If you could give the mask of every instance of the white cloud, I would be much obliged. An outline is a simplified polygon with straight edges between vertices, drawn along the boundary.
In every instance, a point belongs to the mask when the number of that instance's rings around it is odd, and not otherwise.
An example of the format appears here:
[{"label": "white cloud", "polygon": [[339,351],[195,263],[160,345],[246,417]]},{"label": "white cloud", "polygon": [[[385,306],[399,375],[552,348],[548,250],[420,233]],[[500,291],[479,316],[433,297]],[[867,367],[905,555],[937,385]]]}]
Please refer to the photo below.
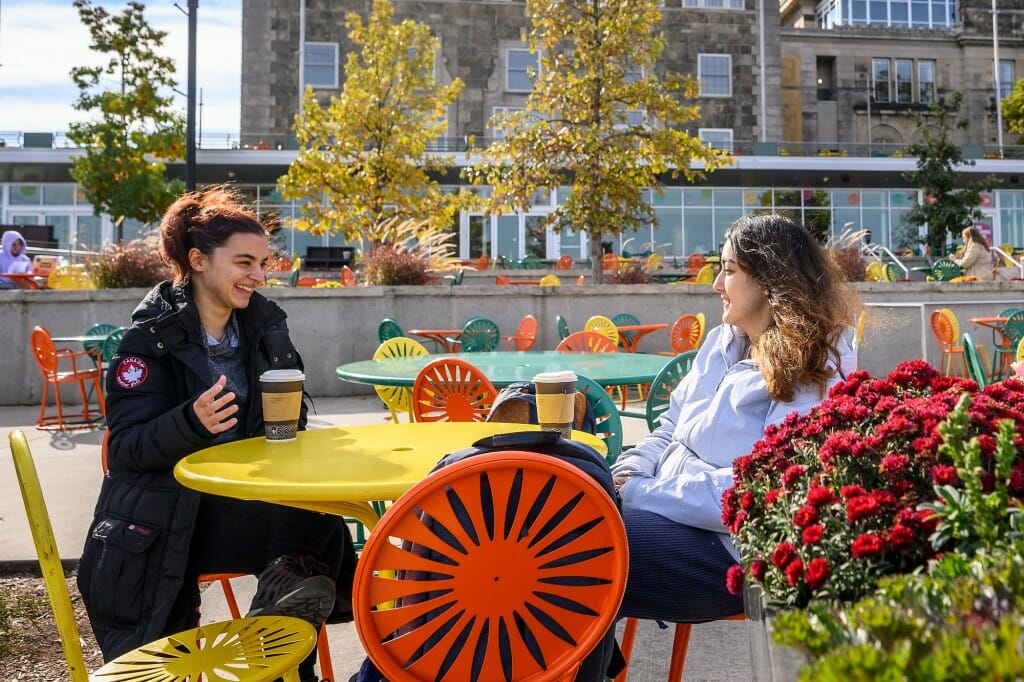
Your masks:
[{"label": "white cloud", "polygon": [[[100,63],[101,59],[89,49],[89,36],[70,0],[9,0],[3,3],[0,19],[0,101],[4,102],[0,115],[0,130],[66,132],[69,123],[86,119],[85,115],[72,109],[79,92],[68,75],[72,67]],[[241,0],[199,0],[197,31],[197,92],[202,89],[202,131],[205,137],[216,132],[238,134],[240,112]],[[161,52],[175,61],[178,90],[186,92],[188,19],[170,0],[162,0],[159,4],[148,4],[144,14],[151,26],[168,32]],[[112,14],[122,12],[124,4],[99,1]],[[183,113],[186,106],[185,96],[176,95],[176,102]],[[178,4],[187,8],[187,0],[180,0]]]}]

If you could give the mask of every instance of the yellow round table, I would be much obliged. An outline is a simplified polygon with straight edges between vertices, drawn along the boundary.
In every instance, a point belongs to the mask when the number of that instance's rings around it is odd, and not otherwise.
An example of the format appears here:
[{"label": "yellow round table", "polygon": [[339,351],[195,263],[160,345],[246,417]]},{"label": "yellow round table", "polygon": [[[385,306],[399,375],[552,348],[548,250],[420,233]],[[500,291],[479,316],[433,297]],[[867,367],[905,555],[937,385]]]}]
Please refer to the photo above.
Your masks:
[{"label": "yellow round table", "polygon": [[[240,440],[211,447],[186,456],[175,466],[174,475],[182,485],[207,493],[250,500],[259,500],[355,518],[371,529],[379,518],[369,503],[376,500],[394,500],[425,477],[444,455],[470,446],[481,438],[509,432],[540,430],[536,425],[489,422],[427,422],[420,423],[378,424],[302,431],[292,442],[272,443],[262,437]],[[573,431],[573,438],[590,446],[603,455],[606,449],[602,440],[586,432]]]}]

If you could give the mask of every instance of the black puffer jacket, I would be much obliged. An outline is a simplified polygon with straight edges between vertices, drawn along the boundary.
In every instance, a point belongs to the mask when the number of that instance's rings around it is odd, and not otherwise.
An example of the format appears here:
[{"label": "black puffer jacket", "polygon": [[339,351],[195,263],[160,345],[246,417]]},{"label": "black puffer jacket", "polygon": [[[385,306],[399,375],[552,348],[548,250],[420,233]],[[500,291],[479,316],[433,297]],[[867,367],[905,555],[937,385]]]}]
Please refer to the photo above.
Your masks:
[{"label": "black puffer jacket", "polygon": [[[214,437],[196,418],[191,406],[196,397],[215,383],[208,361],[200,323],[189,287],[163,282],[153,289],[133,312],[132,323],[109,366],[107,378],[108,467],[80,564],[78,582],[96,637],[107,660],[163,635],[183,581],[200,494],[183,487],[173,478],[173,466],[184,456],[213,444]],[[239,417],[238,438],[261,435],[263,426],[257,379],[267,369],[302,368],[302,362],[289,337],[284,310],[255,292],[247,308],[236,312],[249,384],[249,397]],[[305,427],[306,407],[303,403],[300,429]]]}]

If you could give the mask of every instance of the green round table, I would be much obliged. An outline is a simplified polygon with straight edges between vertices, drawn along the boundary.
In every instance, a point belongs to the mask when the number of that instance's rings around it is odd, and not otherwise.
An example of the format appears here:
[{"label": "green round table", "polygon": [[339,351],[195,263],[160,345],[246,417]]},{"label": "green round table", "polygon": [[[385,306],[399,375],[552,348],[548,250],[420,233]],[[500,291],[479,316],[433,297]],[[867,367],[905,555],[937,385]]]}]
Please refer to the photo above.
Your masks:
[{"label": "green round table", "polygon": [[336,377],[346,381],[373,385],[411,387],[420,369],[429,361],[439,357],[456,357],[477,366],[498,388],[520,381],[531,381],[536,374],[547,371],[572,370],[595,381],[602,386],[609,386],[651,382],[672,357],[653,354],[635,353],[577,353],[554,351],[495,351],[491,352],[423,356],[360,361],[341,365],[336,370]]}]

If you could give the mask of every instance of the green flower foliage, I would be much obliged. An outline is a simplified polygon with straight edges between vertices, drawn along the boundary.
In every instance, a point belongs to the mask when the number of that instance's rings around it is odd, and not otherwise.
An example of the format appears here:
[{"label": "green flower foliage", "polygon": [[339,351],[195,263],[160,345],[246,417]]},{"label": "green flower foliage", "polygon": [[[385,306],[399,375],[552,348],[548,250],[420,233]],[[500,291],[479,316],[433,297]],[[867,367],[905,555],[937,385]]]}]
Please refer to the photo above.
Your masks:
[{"label": "green flower foliage", "polygon": [[1009,482],[1016,475],[1013,467],[1019,435],[1013,420],[999,421],[995,442],[993,471],[984,468],[980,437],[971,434],[969,414],[970,400],[966,394],[939,429],[943,439],[939,454],[954,462],[962,487],[935,485],[937,501],[921,505],[921,509],[933,512],[938,521],[931,539],[936,549],[948,550],[914,573],[888,577],[879,581],[877,593],[853,603],[837,606],[818,601],[804,609],[785,612],[775,621],[775,640],[803,651],[811,661],[801,672],[801,681],[891,680],[930,681],[1020,679],[1024,673],[1024,535],[1021,531],[1021,501],[1008,493]]},{"label": "green flower foliage", "polygon": [[531,49],[540,56],[540,68],[523,110],[496,117],[490,126],[503,131],[505,137],[482,151],[483,161],[466,172],[473,183],[493,186],[488,211],[500,213],[526,209],[539,190],[551,191],[567,185],[572,191],[545,221],[557,231],[568,229],[586,231],[590,236],[594,282],[602,282],[601,237],[618,235],[658,222],[646,189],[660,190],[663,174],[694,179],[732,161],[725,153],[709,148],[679,127],[699,117],[699,107],[683,102],[696,97],[699,90],[694,79],[656,73],[656,64],[666,41],[657,31],[661,20],[658,0],[526,0],[526,11],[533,24],[528,39]]},{"label": "green flower foliage", "polygon": [[120,15],[114,15],[86,0],[75,0],[74,4],[91,37],[90,49],[108,58],[104,65],[74,67],[70,75],[81,92],[73,108],[93,115],[89,122],[71,124],[68,137],[86,152],[74,160],[71,173],[97,214],[107,213],[118,219],[131,218],[147,224],[157,221],[184,187],[183,182],[165,178],[166,161],[183,158],[185,149],[184,120],[172,107],[171,91],[176,84],[171,75],[174,70],[173,60],[156,54],[167,34],[149,27],[143,15],[144,4],[131,1]]},{"label": "green flower foliage", "polygon": [[302,200],[302,216],[293,225],[314,234],[342,234],[349,242],[368,241],[372,248],[395,240],[391,218],[414,221],[424,234],[449,228],[457,211],[472,204],[476,196],[471,192],[445,193],[432,178],[454,165],[454,160],[429,153],[430,145],[447,131],[446,110],[457,98],[463,86],[459,78],[444,86],[435,81],[434,57],[440,47],[427,25],[412,21],[392,22],[394,9],[388,0],[374,0],[370,16],[365,26],[357,13],[346,17],[349,39],[358,47],[347,55],[343,92],[323,107],[309,86],[303,98],[302,113],[295,118],[294,130],[301,149],[279,184],[284,198]]}]

